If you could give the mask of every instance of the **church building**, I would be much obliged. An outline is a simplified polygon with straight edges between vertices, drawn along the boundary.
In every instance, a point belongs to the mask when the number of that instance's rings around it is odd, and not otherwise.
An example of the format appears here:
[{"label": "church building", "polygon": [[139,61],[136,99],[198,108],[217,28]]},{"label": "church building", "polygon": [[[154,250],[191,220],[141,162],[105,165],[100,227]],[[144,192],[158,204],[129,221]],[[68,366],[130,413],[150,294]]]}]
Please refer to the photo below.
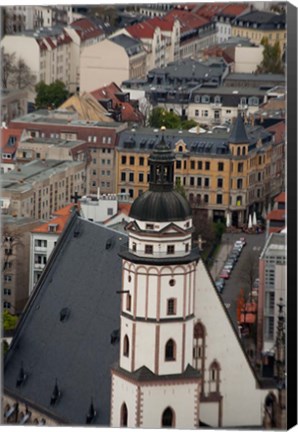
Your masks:
[{"label": "church building", "polygon": [[259,381],[242,347],[237,333],[198,249],[192,247],[192,222],[191,209],[186,199],[174,189],[174,154],[162,136],[150,157],[150,188],[133,202],[126,229],[127,235],[83,219],[74,211],[24,311],[4,363],[3,423],[12,424],[85,425],[123,427],[196,429],[202,427],[262,428],[268,403],[276,400],[277,392]]}]

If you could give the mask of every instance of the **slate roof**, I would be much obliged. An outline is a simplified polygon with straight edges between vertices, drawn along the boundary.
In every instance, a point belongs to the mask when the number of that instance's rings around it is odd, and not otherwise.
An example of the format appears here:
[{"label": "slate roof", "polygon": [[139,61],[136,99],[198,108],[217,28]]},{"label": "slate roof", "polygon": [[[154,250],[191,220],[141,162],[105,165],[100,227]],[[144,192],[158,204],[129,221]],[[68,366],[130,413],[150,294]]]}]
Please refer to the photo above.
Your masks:
[{"label": "slate roof", "polygon": [[272,12],[263,11],[255,10],[242,15],[238,17],[234,20],[234,25],[239,25],[239,21],[245,24],[247,23],[257,25],[257,29],[268,30],[277,28],[277,25],[279,25],[281,29],[285,27],[285,14],[276,14]]},{"label": "slate roof", "polygon": [[111,41],[123,47],[125,50],[128,56],[132,56],[139,53],[139,52],[143,51],[142,45],[140,41],[132,37],[130,37],[124,34],[120,34],[118,35],[110,38]]},{"label": "slate roof", "polygon": [[240,143],[248,143],[249,141],[245,128],[245,127],[241,114],[239,113],[237,118],[233,126],[230,136],[230,142],[235,144]]},{"label": "slate roof", "polygon": [[[28,403],[28,407],[33,406],[57,419],[61,423],[70,423],[74,425],[84,425],[92,396],[97,415],[94,425],[108,426],[110,413],[110,368],[119,358],[119,343],[111,344],[111,333],[120,328],[120,295],[115,292],[121,289],[121,260],[118,254],[121,244],[127,241],[126,235],[86,220],[73,213],[68,225],[60,237],[52,255],[27,305],[17,328],[16,333],[9,351],[5,358],[4,369],[4,391]],[[55,405],[51,406],[50,401],[56,378],[61,392],[61,397]],[[28,377],[22,386],[16,388],[16,381],[22,362],[24,370]],[[69,308],[69,317],[64,322],[60,322],[60,313],[63,308]]]}]

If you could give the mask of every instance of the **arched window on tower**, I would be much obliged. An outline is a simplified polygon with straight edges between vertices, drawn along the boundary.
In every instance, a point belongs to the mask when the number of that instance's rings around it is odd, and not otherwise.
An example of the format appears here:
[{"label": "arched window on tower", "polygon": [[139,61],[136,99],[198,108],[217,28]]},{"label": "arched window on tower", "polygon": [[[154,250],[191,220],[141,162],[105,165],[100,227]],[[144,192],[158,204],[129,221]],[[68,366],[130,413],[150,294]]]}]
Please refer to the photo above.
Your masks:
[{"label": "arched window on tower", "polygon": [[200,322],[197,322],[194,327],[194,331],[193,352],[193,361],[194,359],[193,365],[196,369],[200,370],[203,372],[205,368],[204,369],[205,353],[205,339],[206,333],[204,325]]},{"label": "arched window on tower", "polygon": [[123,355],[127,357],[129,356],[129,340],[127,335],[125,335],[123,343]]},{"label": "arched window on tower", "polygon": [[167,343],[166,342],[165,351],[165,361],[175,361],[176,357],[176,345],[173,339],[169,339]]},{"label": "arched window on tower", "polygon": [[217,361],[215,359],[211,364],[209,370],[209,392],[211,393],[215,393],[219,392],[220,378],[220,367]]},{"label": "arched window on tower", "polygon": [[162,427],[175,427],[175,413],[172,408],[168,407],[164,410],[164,411],[162,415]]},{"label": "arched window on tower", "polygon": [[127,407],[125,403],[123,403],[121,407],[121,411],[120,416],[121,416],[120,421],[120,426],[123,427],[127,427],[128,423],[128,412]]},{"label": "arched window on tower", "polygon": [[240,155],[241,153],[241,149],[239,145],[237,148],[237,155]]}]

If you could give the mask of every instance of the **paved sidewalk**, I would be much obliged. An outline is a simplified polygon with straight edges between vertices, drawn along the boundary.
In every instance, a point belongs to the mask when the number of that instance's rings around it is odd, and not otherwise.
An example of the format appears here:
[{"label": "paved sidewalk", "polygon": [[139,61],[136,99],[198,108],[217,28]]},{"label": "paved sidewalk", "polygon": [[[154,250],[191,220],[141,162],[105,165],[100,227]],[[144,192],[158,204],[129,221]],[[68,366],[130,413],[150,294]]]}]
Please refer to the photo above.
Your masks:
[{"label": "paved sidewalk", "polygon": [[215,257],[214,256],[213,264],[210,270],[210,272],[214,280],[218,277],[220,273],[229,254],[233,247],[233,243],[229,242],[231,241],[224,240],[220,245],[219,249]]}]

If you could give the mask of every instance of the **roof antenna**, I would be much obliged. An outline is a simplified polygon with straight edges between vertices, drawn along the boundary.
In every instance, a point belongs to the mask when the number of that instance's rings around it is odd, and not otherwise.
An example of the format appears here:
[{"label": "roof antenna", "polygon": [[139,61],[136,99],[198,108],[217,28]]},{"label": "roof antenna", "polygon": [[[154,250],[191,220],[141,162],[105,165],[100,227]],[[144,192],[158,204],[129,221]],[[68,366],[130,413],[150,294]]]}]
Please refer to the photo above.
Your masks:
[{"label": "roof antenna", "polygon": [[61,394],[59,387],[58,386],[57,379],[56,377],[54,389],[52,394],[50,404],[53,405],[56,403]]},{"label": "roof antenna", "polygon": [[86,424],[90,424],[95,417],[96,415],[96,411],[94,407],[93,400],[92,396],[91,398],[91,402],[90,404],[88,413],[86,417]]}]

